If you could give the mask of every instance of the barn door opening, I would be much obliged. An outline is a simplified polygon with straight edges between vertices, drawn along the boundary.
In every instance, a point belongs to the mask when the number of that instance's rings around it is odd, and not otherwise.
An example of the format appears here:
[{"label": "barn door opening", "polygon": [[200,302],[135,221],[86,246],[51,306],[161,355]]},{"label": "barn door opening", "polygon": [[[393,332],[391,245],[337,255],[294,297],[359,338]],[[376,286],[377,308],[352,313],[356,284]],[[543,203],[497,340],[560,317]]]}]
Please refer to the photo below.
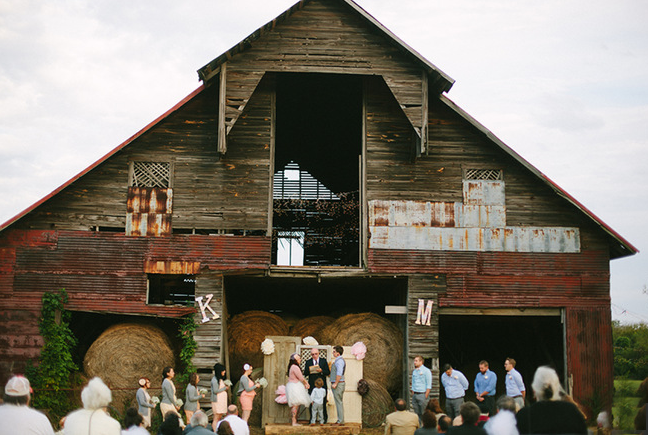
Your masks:
[{"label": "barn door opening", "polygon": [[273,264],[285,266],[359,266],[360,194],[360,171],[358,164],[362,151],[362,77],[349,75],[284,73],[277,75],[276,112],[275,171],[273,183]]}]

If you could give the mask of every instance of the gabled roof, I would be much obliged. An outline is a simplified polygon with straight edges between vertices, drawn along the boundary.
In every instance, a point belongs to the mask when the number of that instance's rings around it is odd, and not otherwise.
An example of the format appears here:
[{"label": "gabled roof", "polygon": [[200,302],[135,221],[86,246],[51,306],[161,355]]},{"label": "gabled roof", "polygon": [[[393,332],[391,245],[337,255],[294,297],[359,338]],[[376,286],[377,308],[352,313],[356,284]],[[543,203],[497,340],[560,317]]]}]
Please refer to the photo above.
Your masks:
[{"label": "gabled roof", "polygon": [[[430,83],[430,88],[434,82],[439,92],[448,92],[454,83],[453,79],[408,45],[352,0],[324,0],[343,3],[349,7],[366,22],[386,36],[392,44],[419,63],[432,79]],[[240,42],[198,70],[199,78],[205,82],[217,74],[221,65],[237,54],[251,47],[255,41],[284,21],[297,11],[302,9],[313,0],[301,0],[274,19],[259,28]]]},{"label": "gabled roof", "polygon": [[618,258],[633,255],[639,252],[638,249],[631,244],[572,196],[550,179],[502,141],[483,125],[457,105],[445,95],[440,95],[440,101],[472,125],[485,136],[489,140],[513,158],[547,185],[557,194],[576,207],[595,223],[599,227],[613,239],[617,243],[611,245],[611,258]]},{"label": "gabled roof", "polygon": [[175,105],[139,131],[85,169],[76,175],[46,196],[30,206],[15,216],[8,220],[0,226],[0,232],[4,230],[53,197],[98,166],[151,129],[159,123],[178,110],[204,90],[206,86],[202,85],[195,90]]}]

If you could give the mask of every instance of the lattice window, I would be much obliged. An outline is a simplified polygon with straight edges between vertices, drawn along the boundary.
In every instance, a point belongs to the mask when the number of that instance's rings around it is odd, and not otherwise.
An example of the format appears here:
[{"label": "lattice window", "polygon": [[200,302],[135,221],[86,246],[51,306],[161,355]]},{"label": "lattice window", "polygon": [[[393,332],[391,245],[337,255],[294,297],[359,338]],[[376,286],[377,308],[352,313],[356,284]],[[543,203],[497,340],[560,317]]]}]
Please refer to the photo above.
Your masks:
[{"label": "lattice window", "polygon": [[503,180],[503,170],[487,169],[466,169],[464,179],[467,180]]},{"label": "lattice window", "polygon": [[167,162],[132,162],[132,170],[131,187],[169,188],[171,183],[171,165]]}]

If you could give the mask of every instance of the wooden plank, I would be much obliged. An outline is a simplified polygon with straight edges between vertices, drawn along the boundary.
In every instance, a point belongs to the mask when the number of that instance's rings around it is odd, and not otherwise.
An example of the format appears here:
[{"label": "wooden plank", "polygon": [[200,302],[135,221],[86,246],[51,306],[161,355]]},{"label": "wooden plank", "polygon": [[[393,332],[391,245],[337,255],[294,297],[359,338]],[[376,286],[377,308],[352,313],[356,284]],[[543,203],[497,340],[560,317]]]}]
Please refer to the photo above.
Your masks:
[{"label": "wooden plank", "polygon": [[227,137],[226,114],[227,83],[227,63],[222,63],[220,70],[219,78],[218,109],[218,141],[217,146],[218,152],[222,155],[227,152]]}]

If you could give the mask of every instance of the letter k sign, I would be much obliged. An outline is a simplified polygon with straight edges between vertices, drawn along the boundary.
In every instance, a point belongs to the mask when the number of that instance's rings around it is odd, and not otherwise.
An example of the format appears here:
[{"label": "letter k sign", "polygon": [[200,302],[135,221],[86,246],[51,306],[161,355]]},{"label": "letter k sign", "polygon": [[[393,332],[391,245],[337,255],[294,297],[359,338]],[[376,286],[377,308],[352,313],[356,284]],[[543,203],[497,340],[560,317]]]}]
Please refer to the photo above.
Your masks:
[{"label": "letter k sign", "polygon": [[[215,320],[220,317],[209,305],[209,304],[213,297],[213,294],[208,294],[204,296],[206,299],[204,304],[202,303],[203,299],[203,296],[195,297],[195,299],[199,306],[202,316],[202,323],[205,323],[211,320]],[[208,309],[213,315],[211,319],[207,317],[206,312],[205,314],[205,309]]]}]

